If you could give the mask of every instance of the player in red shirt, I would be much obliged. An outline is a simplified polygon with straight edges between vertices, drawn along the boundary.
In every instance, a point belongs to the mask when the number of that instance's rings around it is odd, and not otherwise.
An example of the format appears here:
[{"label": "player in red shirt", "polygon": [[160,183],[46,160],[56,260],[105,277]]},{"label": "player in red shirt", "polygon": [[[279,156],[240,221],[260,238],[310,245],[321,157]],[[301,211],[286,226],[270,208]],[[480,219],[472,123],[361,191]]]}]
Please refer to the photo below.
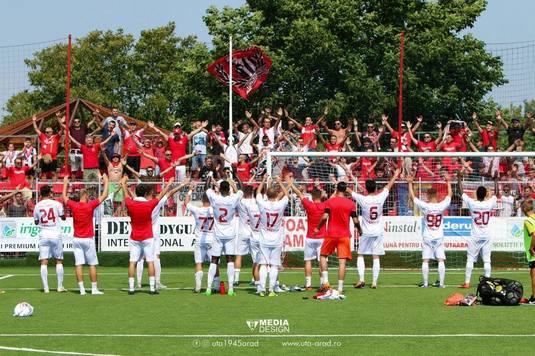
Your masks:
[{"label": "player in red shirt", "polygon": [[95,209],[108,197],[108,178],[106,174],[102,177],[104,185],[101,195],[96,199],[89,201],[90,192],[86,189],[81,190],[78,202],[69,199],[67,193],[69,181],[68,175],[64,176],[63,191],[63,202],[72,212],[74,232],[73,237],[73,247],[75,259],[75,272],[81,296],[86,294],[83,279],[83,264],[89,265],[89,274],[91,282],[91,295],[99,295],[104,294],[97,288],[97,274],[96,267],[98,263],[94,238],[95,234],[93,220]]},{"label": "player in red shirt", "polygon": [[[51,173],[53,179],[57,178],[56,177],[58,148],[60,139],[62,134],[62,130],[58,134],[54,134],[52,127],[45,127],[45,133],[42,132],[37,125],[37,116],[33,114],[32,119],[34,129],[38,136],[40,143],[40,154],[42,157],[40,164],[41,170],[41,178],[46,179],[47,174]],[[61,123],[59,112],[57,111],[56,116]]]},{"label": "player in red shirt", "polygon": [[[306,212],[307,222],[307,230],[304,245],[305,277],[305,290],[312,290],[312,260],[318,260],[320,256],[320,250],[324,240],[325,234],[325,225],[323,225],[318,233],[314,235],[314,229],[318,226],[320,221],[323,216],[325,208],[325,204],[322,200],[323,195],[323,191],[316,189],[311,191],[312,200],[306,198],[302,192],[290,181],[288,181],[291,189],[299,198]],[[323,285],[322,273],[320,271],[320,285]]]},{"label": "player in red shirt", "polygon": [[326,201],[324,213],[318,225],[313,232],[315,235],[319,234],[324,224],[328,221],[326,235],[320,251],[320,267],[324,283],[320,290],[325,290],[330,288],[328,280],[327,257],[333,254],[336,249],[339,261],[338,282],[338,292],[343,293],[346,268],[346,260],[352,260],[350,245],[351,232],[350,229],[350,218],[352,218],[356,229],[361,235],[361,229],[356,212],[356,205],[352,200],[345,197],[347,186],[346,182],[339,182],[336,187],[336,191],[334,196]]},{"label": "player in red shirt", "polygon": [[155,288],[155,270],[154,266],[155,254],[154,238],[152,224],[152,213],[154,209],[159,203],[159,199],[153,198],[152,187],[144,184],[138,184],[135,189],[136,198],[131,199],[131,193],[126,184],[126,177],[122,177],[121,184],[126,195],[125,202],[126,208],[131,221],[131,231],[129,243],[130,249],[130,253],[128,273],[129,279],[129,295],[135,294],[134,283],[134,276],[137,263],[143,255],[148,265],[149,283],[149,294],[159,294]]}]

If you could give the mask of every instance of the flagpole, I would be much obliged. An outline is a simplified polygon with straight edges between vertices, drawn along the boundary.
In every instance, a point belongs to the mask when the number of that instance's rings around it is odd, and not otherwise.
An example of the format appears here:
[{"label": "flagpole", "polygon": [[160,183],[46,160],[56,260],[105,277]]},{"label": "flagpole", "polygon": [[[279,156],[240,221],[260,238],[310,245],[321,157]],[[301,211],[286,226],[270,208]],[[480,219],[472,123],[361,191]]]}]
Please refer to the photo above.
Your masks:
[{"label": "flagpole", "polygon": [[232,58],[233,60],[232,41],[232,35],[230,35],[229,44],[229,142],[231,146],[233,143],[233,113],[232,109],[233,105],[233,93],[232,89],[233,79],[233,63]]}]

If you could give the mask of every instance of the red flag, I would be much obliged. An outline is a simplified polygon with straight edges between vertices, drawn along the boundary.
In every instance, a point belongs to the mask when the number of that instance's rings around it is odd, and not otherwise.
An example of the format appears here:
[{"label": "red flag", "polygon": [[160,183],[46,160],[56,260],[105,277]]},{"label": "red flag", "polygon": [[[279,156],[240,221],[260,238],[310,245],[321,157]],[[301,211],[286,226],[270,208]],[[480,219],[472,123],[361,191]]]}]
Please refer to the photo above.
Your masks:
[{"label": "red flag", "polygon": [[[245,50],[233,52],[233,83],[232,90],[243,98],[247,100],[249,94],[253,92],[261,86],[267,78],[272,62],[270,58],[258,47],[252,47]],[[229,85],[229,54],[218,59],[208,66],[208,72],[215,76],[218,81],[227,86]]]}]

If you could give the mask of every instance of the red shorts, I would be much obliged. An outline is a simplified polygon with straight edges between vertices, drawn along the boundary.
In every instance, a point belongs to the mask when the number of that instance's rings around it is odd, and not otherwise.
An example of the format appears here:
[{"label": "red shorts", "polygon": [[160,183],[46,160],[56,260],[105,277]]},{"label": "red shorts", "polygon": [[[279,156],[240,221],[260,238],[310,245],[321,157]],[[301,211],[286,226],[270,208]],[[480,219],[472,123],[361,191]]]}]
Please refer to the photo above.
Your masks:
[{"label": "red shorts", "polygon": [[321,248],[320,255],[325,256],[329,256],[333,254],[336,248],[338,259],[346,259],[351,260],[352,258],[350,246],[350,237],[334,238],[326,237],[323,242]]}]

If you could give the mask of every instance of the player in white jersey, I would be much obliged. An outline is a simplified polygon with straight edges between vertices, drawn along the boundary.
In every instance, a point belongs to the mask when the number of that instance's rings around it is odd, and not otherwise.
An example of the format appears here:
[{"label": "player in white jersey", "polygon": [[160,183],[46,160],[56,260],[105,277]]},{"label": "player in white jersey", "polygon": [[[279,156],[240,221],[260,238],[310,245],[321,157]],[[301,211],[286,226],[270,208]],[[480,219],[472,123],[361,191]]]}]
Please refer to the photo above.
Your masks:
[{"label": "player in white jersey", "polygon": [[[239,224],[237,242],[237,254],[235,264],[235,284],[239,284],[239,276],[241,268],[242,256],[249,254],[251,255],[253,263],[253,270],[252,268],[253,278],[252,282],[258,281],[258,266],[256,262],[256,257],[258,254],[258,243],[254,243],[253,236],[253,223],[249,214],[249,208],[258,210],[257,204],[255,199],[253,196],[253,187],[248,185],[243,187],[244,196],[238,206]],[[259,224],[258,218],[254,220]]]},{"label": "player in white jersey", "polygon": [[251,229],[251,239],[250,243],[251,249],[251,256],[253,264],[253,273],[254,283],[257,289],[257,294],[260,293],[259,262],[260,264],[260,212],[255,198],[252,204],[245,204],[249,218]]},{"label": "player in white jersey", "polygon": [[[471,275],[474,265],[477,261],[480,254],[482,258],[484,266],[484,273],[485,277],[490,277],[491,273],[491,255],[490,232],[490,221],[492,211],[497,207],[497,199],[496,195],[491,195],[489,191],[483,186],[479,186],[476,191],[476,199],[469,197],[464,191],[462,187],[462,174],[459,174],[459,178],[458,182],[460,191],[463,192],[462,196],[463,202],[469,210],[472,218],[472,222],[471,235],[468,241],[467,259],[465,277],[465,282],[458,287],[461,288],[470,288]],[[499,195],[497,179],[495,185],[495,191]]]},{"label": "player in white jersey", "polygon": [[413,187],[413,177],[407,177],[410,198],[414,200],[414,205],[419,208],[423,216],[423,230],[422,235],[423,239],[422,248],[422,268],[423,284],[421,285],[424,289],[428,287],[429,267],[429,259],[433,259],[438,261],[439,282],[439,287],[444,288],[445,274],[445,260],[443,222],[443,212],[451,205],[452,189],[450,179],[448,175],[444,176],[447,186],[447,195],[442,201],[438,202],[438,194],[436,188],[428,188],[427,195],[428,203],[416,197]]},{"label": "player in white jersey", "polygon": [[[360,236],[357,262],[357,266],[359,277],[359,282],[355,284],[355,288],[363,288],[365,285],[364,273],[365,275],[365,266],[364,255],[373,255],[373,261],[372,269],[373,277],[371,288],[376,288],[380,269],[380,256],[385,255],[383,244],[383,232],[384,228],[381,219],[383,212],[383,206],[395,181],[402,170],[398,168],[389,182],[380,192],[377,192],[376,182],[370,179],[366,180],[365,185],[367,195],[362,195],[350,190],[352,197],[360,207],[362,219],[361,223],[362,231],[362,236]],[[358,182],[356,182],[356,187],[359,187]]]},{"label": "player in white jersey", "polygon": [[[193,216],[195,221],[195,242],[194,249],[195,271],[195,284],[194,293],[200,293],[202,284],[203,272],[202,266],[203,262],[210,262],[211,258],[211,252],[213,240],[214,214],[206,193],[203,194],[202,199],[202,206],[197,206],[189,202],[190,201],[194,186],[190,184],[190,188],[187,194],[184,202],[187,212]],[[218,285],[219,283],[219,269],[217,269],[213,284]],[[213,285],[208,285],[207,290],[213,288]]]},{"label": "player in white jersey", "polygon": [[[212,255],[211,262],[208,273],[208,286],[212,285],[214,279],[221,254],[225,254],[227,261],[228,291],[228,295],[235,296],[234,287],[234,259],[236,252],[236,240],[237,226],[234,221],[239,201],[243,195],[242,190],[238,191],[235,183],[232,179],[228,179],[221,182],[219,186],[219,195],[211,188],[205,191],[208,197],[214,212],[214,240],[212,244]],[[211,295],[211,289],[207,289],[205,295]],[[235,193],[231,193],[231,187],[234,192]]]},{"label": "player in white jersey", "polygon": [[63,244],[62,240],[60,219],[65,221],[65,217],[63,205],[57,201],[52,199],[51,194],[51,187],[48,184],[40,189],[41,200],[35,206],[33,215],[35,223],[40,227],[39,238],[39,258],[41,267],[41,277],[45,294],[49,293],[48,278],[48,260],[53,257],[56,261],[56,271],[58,284],[57,289],[58,292],[64,292],[68,291],[63,286],[63,278],[64,274],[63,263]]},{"label": "player in white jersey", "polygon": [[265,296],[266,288],[266,279],[269,274],[269,297],[276,296],[275,290],[278,274],[278,270],[281,265],[281,256],[284,239],[284,229],[282,225],[285,210],[288,203],[288,192],[279,176],[276,181],[284,195],[280,200],[277,199],[278,193],[274,187],[269,187],[266,191],[267,201],[262,195],[262,188],[266,181],[266,176],[264,176],[262,183],[258,186],[256,194],[256,200],[260,215],[260,254],[259,259],[260,297]]}]

